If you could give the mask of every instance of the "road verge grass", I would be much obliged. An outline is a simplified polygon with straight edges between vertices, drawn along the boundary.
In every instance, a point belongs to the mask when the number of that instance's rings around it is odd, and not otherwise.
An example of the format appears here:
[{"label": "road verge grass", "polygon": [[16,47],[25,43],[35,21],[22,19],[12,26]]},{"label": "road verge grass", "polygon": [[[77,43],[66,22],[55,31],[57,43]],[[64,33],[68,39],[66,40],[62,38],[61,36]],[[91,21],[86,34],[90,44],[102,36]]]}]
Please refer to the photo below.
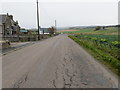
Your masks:
[{"label": "road verge grass", "polygon": [[73,35],[69,35],[71,36],[67,36],[69,37],[77,43],[86,49],[87,49],[87,50],[90,54],[94,56],[94,58],[98,60],[104,64],[114,72],[118,75],[120,76],[120,61],[113,57],[107,53],[90,45],[89,44],[84,42],[78,38]]}]

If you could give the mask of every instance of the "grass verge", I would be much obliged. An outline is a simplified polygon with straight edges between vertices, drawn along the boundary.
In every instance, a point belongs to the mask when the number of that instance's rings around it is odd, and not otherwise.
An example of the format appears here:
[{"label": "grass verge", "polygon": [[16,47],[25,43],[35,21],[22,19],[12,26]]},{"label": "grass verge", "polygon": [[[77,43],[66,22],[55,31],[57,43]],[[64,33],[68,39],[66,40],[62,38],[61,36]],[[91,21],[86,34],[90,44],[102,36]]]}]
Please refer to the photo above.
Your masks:
[{"label": "grass verge", "polygon": [[107,68],[109,68],[119,76],[120,76],[120,61],[113,57],[107,53],[90,45],[88,43],[84,43],[84,42],[73,35],[68,36],[75,41],[77,43],[86,49],[87,49],[87,51],[91,53],[92,56],[93,54],[94,58],[95,58],[107,66],[109,67]]}]

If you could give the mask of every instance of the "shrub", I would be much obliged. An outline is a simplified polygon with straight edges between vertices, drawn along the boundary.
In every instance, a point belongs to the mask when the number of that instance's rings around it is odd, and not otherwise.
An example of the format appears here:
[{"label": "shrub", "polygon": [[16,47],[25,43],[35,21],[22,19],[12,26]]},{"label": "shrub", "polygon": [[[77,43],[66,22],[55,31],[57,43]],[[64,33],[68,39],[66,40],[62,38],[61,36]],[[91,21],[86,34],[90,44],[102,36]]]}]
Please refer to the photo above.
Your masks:
[{"label": "shrub", "polygon": [[102,27],[98,26],[94,29],[96,30],[100,30],[101,28]]}]

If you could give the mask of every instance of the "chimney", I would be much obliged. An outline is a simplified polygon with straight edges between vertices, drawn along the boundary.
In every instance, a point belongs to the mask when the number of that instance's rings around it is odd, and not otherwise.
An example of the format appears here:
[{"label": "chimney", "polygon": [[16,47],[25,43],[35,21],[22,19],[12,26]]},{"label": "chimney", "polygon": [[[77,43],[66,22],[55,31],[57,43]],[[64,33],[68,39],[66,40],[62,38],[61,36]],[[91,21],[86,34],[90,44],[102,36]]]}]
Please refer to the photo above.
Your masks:
[{"label": "chimney", "polygon": [[9,18],[13,20],[13,16],[12,15],[8,16],[11,17]]},{"label": "chimney", "polygon": [[16,19],[16,24],[18,24],[18,21]]},{"label": "chimney", "polygon": [[8,16],[9,16],[8,12],[7,15]]}]

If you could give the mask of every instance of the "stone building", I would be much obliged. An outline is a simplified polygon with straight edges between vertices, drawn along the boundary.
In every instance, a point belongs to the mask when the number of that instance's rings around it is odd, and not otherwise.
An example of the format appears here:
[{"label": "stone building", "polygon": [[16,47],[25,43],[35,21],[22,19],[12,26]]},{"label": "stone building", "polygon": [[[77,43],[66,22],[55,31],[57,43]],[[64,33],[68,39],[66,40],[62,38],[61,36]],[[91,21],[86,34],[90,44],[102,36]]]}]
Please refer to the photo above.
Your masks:
[{"label": "stone building", "polygon": [[0,38],[2,38],[4,40],[10,40],[12,38],[13,40],[13,37],[19,37],[20,27],[18,24],[18,21],[14,21],[13,18],[13,16],[8,14],[9,13],[0,15]]}]

